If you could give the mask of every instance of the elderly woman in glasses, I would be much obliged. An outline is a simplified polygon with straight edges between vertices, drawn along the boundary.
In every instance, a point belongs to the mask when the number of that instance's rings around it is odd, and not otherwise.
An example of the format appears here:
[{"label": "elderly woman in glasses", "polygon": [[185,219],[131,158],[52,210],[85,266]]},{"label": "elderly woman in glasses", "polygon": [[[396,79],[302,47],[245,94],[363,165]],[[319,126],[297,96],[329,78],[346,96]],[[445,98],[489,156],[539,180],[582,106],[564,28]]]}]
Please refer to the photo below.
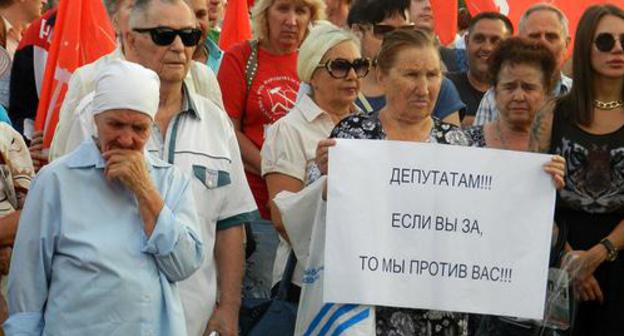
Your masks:
[{"label": "elderly woman in glasses", "polygon": [[566,158],[566,187],[559,191],[557,207],[558,224],[567,226],[569,246],[575,251],[571,253],[572,270],[576,271],[575,284],[577,295],[581,300],[572,335],[624,335],[624,308],[624,257],[619,252],[624,246],[624,176],[622,172],[624,159],[624,10],[613,5],[601,5],[588,8],[581,18],[577,29],[573,57],[573,86],[569,94],[547,105],[537,114],[532,132],[532,142],[537,150],[559,154]]},{"label": "elderly woman in glasses", "polygon": [[[299,78],[311,87],[311,92],[302,96],[290,113],[271,126],[262,149],[262,173],[267,182],[270,199],[283,190],[295,192],[301,190],[309,181],[314,180],[320,175],[318,169],[311,169],[315,159],[316,147],[319,140],[327,138],[331,131],[340,120],[356,112],[354,102],[360,89],[360,79],[368,73],[370,65],[369,60],[361,57],[359,41],[354,35],[329,23],[322,23],[313,29],[301,47],[297,64]],[[290,250],[289,241],[277,209],[271,203],[271,211],[273,223],[280,234],[280,246],[277,253],[274,269],[274,283],[280,279]],[[293,278],[294,288],[301,286],[302,269],[297,267]],[[295,288],[291,293],[290,300],[298,302],[298,292]]]}]

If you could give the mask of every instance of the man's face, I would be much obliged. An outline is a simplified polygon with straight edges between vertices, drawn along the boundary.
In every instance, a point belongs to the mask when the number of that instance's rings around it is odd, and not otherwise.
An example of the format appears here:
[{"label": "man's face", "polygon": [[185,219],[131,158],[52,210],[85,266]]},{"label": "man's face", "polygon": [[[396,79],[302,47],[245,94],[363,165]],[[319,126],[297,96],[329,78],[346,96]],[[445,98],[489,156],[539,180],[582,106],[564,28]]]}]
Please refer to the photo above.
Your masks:
[{"label": "man's face", "polygon": [[210,25],[210,27],[215,27],[217,24],[223,9],[223,0],[208,0],[208,18]]},{"label": "man's face", "polygon": [[[184,79],[190,66],[195,46],[184,46],[180,36],[176,36],[171,44],[163,46],[155,44],[151,37],[150,33],[142,33],[131,31],[125,35],[129,52],[126,56],[128,60],[140,64],[157,73],[162,83],[181,83]],[[155,1],[147,11],[147,17],[137,23],[137,27],[131,28],[148,28],[163,27],[177,30],[196,28],[197,24],[193,13],[183,1],[172,4]]]},{"label": "man's face", "polygon": [[194,12],[195,17],[197,20],[199,27],[202,32],[202,41],[204,41],[209,31],[209,17],[208,0],[190,0],[191,7]]},{"label": "man's face", "polygon": [[522,30],[519,32],[519,36],[527,38],[536,41],[542,42],[554,55],[557,61],[559,69],[563,66],[570,38],[567,37],[556,13],[549,10],[539,10],[534,12],[527,18]]},{"label": "man's face", "polygon": [[47,2],[47,0],[26,0],[23,2],[19,2],[22,11],[24,15],[28,18],[28,22],[31,22],[39,17],[43,12],[44,6]]},{"label": "man's face", "polygon": [[482,19],[476,23],[472,30],[466,38],[466,47],[468,55],[469,68],[471,73],[481,78],[486,76],[488,69],[488,59],[491,54],[500,41],[508,37],[510,32],[507,29],[503,21],[496,19]]},{"label": "man's face", "polygon": [[410,11],[410,15],[411,21],[415,24],[417,28],[428,31],[433,31],[434,27],[434,18],[430,0],[411,0]]},{"label": "man's face", "polygon": [[[362,56],[374,59],[379,52],[384,38],[375,34],[373,25],[365,25],[360,27],[361,34]],[[386,18],[377,24],[380,26],[389,26],[397,28],[408,26],[410,23],[406,15],[395,14],[395,15]]]},{"label": "man's face", "polygon": [[121,149],[143,151],[144,147],[150,136],[150,127],[152,123],[152,119],[146,114],[127,109],[108,110],[95,116],[95,122],[97,130],[99,147],[102,153],[106,152],[112,149]]}]

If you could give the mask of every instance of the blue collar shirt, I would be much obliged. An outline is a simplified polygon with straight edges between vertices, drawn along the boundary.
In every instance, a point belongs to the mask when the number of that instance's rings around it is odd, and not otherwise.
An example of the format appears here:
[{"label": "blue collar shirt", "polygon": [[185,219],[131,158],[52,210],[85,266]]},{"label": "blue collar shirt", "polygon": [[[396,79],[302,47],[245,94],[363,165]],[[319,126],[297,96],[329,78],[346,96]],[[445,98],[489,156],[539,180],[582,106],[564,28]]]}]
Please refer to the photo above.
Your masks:
[{"label": "blue collar shirt", "polygon": [[203,261],[204,249],[197,226],[198,221],[189,178],[170,165],[146,155],[146,163],[153,181],[165,203],[150,237],[145,236],[143,223],[134,194],[118,181],[109,182],[104,175],[105,162],[93,139],[88,139],[76,151],[53,162],[43,169],[33,182],[21,217],[13,254],[9,280],[9,318],[4,325],[6,335],[59,335],[68,336],[121,335],[187,335],[184,315],[176,283],[190,276],[199,268]]}]

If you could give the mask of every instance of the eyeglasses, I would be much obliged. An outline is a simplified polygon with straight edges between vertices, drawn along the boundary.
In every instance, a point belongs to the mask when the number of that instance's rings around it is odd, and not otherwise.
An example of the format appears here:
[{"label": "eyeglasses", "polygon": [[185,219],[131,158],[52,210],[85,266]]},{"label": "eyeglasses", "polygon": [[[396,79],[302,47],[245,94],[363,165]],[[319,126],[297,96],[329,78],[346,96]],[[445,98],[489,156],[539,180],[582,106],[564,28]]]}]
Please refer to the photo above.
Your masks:
[{"label": "eyeglasses", "polygon": [[[594,41],[597,49],[602,52],[608,52],[612,51],[615,46],[616,42],[615,36],[609,33],[600,33]],[[618,39],[620,44],[620,48],[624,49],[624,34],[620,34]]]},{"label": "eyeglasses", "polygon": [[415,25],[413,24],[396,27],[391,25],[379,24],[375,24],[372,28],[373,33],[375,37],[379,39],[383,39],[386,35],[396,30],[413,30],[415,29]]},{"label": "eyeglasses", "polygon": [[371,64],[369,58],[360,58],[356,59],[351,62],[345,59],[339,58],[335,58],[337,59],[330,60],[324,63],[317,65],[317,68],[325,68],[332,77],[338,79],[342,79],[347,77],[352,68],[355,72],[355,73],[358,78],[362,78],[366,76],[370,69]]},{"label": "eyeglasses", "polygon": [[199,29],[195,28],[174,29],[167,27],[155,27],[153,28],[134,28],[133,31],[140,33],[149,33],[153,42],[159,46],[168,46],[172,44],[176,36],[180,36],[182,42],[185,47],[189,47],[196,46],[200,41],[202,33]]}]

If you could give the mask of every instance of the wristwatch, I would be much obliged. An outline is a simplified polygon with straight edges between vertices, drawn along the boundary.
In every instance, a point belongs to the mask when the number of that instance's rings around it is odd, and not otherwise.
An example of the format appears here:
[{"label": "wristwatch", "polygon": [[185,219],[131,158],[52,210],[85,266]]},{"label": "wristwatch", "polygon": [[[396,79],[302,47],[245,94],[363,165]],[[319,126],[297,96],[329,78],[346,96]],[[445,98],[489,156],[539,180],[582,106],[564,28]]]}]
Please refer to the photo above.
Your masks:
[{"label": "wristwatch", "polygon": [[618,255],[618,251],[611,241],[607,238],[603,238],[600,242],[607,250],[607,255],[606,260],[610,262],[611,262],[615,261]]}]

